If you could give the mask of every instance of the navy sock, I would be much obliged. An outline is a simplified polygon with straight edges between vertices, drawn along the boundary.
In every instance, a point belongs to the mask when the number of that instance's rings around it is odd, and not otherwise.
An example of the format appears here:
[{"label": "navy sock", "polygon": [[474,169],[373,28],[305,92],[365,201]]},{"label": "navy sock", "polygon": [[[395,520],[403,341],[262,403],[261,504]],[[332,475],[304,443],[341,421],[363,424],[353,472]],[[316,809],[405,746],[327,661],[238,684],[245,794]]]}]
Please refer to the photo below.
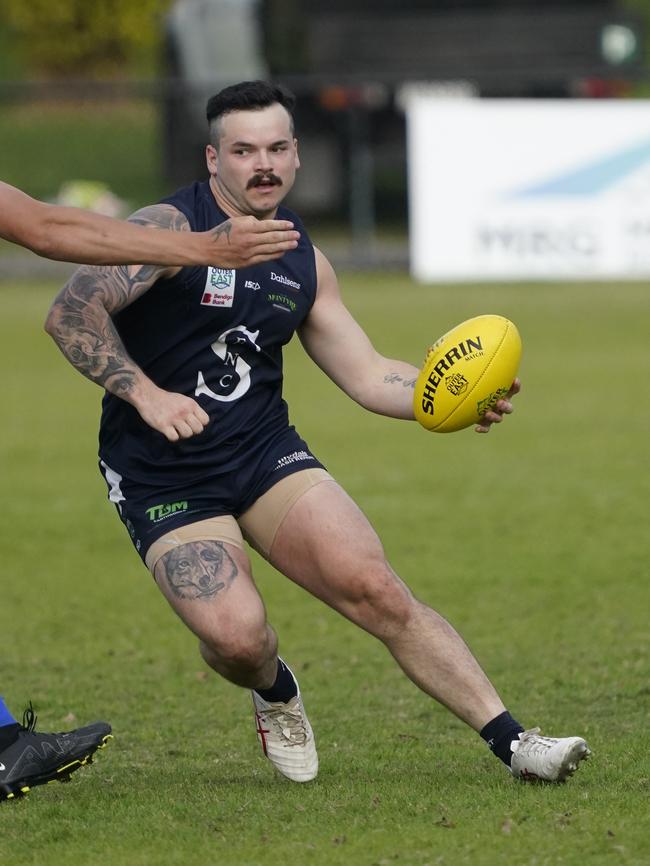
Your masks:
[{"label": "navy sock", "polygon": [[291,671],[285,663],[278,656],[278,664],[276,680],[272,686],[268,689],[255,689],[255,692],[267,702],[279,702],[286,703],[298,694],[298,688],[297,683]]},{"label": "navy sock", "polygon": [[486,742],[491,751],[509,767],[511,766],[512,751],[510,747],[511,742],[518,739],[518,734],[525,730],[506,710],[485,725],[485,727],[480,731],[480,735]]}]

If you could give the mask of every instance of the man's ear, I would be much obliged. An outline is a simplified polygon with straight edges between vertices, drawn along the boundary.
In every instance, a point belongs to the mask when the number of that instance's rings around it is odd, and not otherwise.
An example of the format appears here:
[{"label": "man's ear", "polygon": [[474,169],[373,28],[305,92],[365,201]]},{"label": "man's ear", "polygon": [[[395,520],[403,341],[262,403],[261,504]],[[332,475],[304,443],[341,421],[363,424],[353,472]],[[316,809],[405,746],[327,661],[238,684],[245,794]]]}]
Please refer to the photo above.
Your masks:
[{"label": "man's ear", "polygon": [[207,144],[205,149],[206,165],[211,176],[216,176],[217,172],[217,164],[218,154],[216,148],[211,144]]}]

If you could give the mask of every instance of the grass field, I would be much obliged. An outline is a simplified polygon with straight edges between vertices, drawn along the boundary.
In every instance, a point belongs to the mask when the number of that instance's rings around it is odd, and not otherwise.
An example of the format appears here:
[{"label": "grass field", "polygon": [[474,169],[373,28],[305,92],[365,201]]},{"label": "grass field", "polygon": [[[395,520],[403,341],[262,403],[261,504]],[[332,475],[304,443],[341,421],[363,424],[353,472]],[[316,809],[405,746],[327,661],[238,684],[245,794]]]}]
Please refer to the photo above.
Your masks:
[{"label": "grass field", "polygon": [[159,120],[154,106],[149,101],[132,99],[124,102],[58,102],[54,100],[20,105],[3,105],[0,114],[0,178],[40,198],[51,200],[57,195],[63,179],[100,181],[107,184],[114,193],[127,201],[132,209],[157,200],[171,190],[162,177]]},{"label": "grass field", "polygon": [[60,730],[101,717],[112,722],[116,739],[93,766],[74,775],[70,784],[37,789],[22,801],[0,806],[0,862],[20,866],[205,866],[263,866],[282,862],[320,866],[495,866],[506,863],[533,866],[639,866],[650,863],[650,757],[648,477],[650,285],[414,286],[404,275],[353,275],[343,280],[349,305],[383,352],[420,362],[430,341],[456,322],[480,312],[500,312],[519,323],[525,349],[516,414],[488,436],[427,434],[414,425],[368,415],[342,396],[292,343],[287,353],[287,393],[294,422],[332,472],[356,498],[380,532],[392,564],[416,592],[456,624],[495,681],[513,714],[553,735],[586,735],[595,755],[565,787],[524,786],[513,781],[475,735],[407,682],[383,648],[255,559],[255,572],[285,657],[297,671],[319,745],[322,772],[316,782],[298,787],[276,776],[258,752],[247,694],[207,674],[191,636],[166,608],[113,513],[94,464],[99,391],[69,368],[40,328],[55,285],[0,285],[0,338],[3,378],[1,551],[3,573],[1,690],[16,713],[31,697],[42,729]]}]

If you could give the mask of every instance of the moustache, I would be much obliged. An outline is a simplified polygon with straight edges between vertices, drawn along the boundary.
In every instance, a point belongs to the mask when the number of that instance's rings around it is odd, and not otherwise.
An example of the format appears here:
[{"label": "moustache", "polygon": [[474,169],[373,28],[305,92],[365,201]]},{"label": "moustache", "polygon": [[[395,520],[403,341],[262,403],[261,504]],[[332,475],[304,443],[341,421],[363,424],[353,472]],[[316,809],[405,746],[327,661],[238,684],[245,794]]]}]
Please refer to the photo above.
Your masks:
[{"label": "moustache", "polygon": [[282,185],[282,181],[279,177],[272,173],[267,174],[254,175],[248,182],[246,188],[249,189],[259,186],[263,182],[271,183],[273,185]]}]

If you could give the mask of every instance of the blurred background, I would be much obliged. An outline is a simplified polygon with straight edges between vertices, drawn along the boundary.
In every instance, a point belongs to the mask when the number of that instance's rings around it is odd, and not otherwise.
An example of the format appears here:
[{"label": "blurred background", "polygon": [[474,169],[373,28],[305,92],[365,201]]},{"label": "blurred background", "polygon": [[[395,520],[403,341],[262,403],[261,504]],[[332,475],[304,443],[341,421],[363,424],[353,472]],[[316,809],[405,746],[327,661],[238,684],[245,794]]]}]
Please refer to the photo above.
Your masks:
[{"label": "blurred background", "polygon": [[[297,126],[303,165],[289,203],[306,217],[313,236],[339,266],[406,268],[409,262],[409,187],[420,182],[409,175],[408,119],[414,83],[426,83],[427,97],[435,100],[611,102],[642,100],[648,93],[648,28],[650,0],[329,0],[141,0],[136,4],[129,0],[4,0],[0,8],[0,178],[44,200],[80,205],[121,217],[204,175],[205,101],[221,87],[246,78],[270,77],[288,84],[298,96]],[[18,276],[56,267],[5,243],[0,250],[0,276]],[[435,130],[423,146],[435,155]],[[443,170],[463,172],[463,163]]]}]

